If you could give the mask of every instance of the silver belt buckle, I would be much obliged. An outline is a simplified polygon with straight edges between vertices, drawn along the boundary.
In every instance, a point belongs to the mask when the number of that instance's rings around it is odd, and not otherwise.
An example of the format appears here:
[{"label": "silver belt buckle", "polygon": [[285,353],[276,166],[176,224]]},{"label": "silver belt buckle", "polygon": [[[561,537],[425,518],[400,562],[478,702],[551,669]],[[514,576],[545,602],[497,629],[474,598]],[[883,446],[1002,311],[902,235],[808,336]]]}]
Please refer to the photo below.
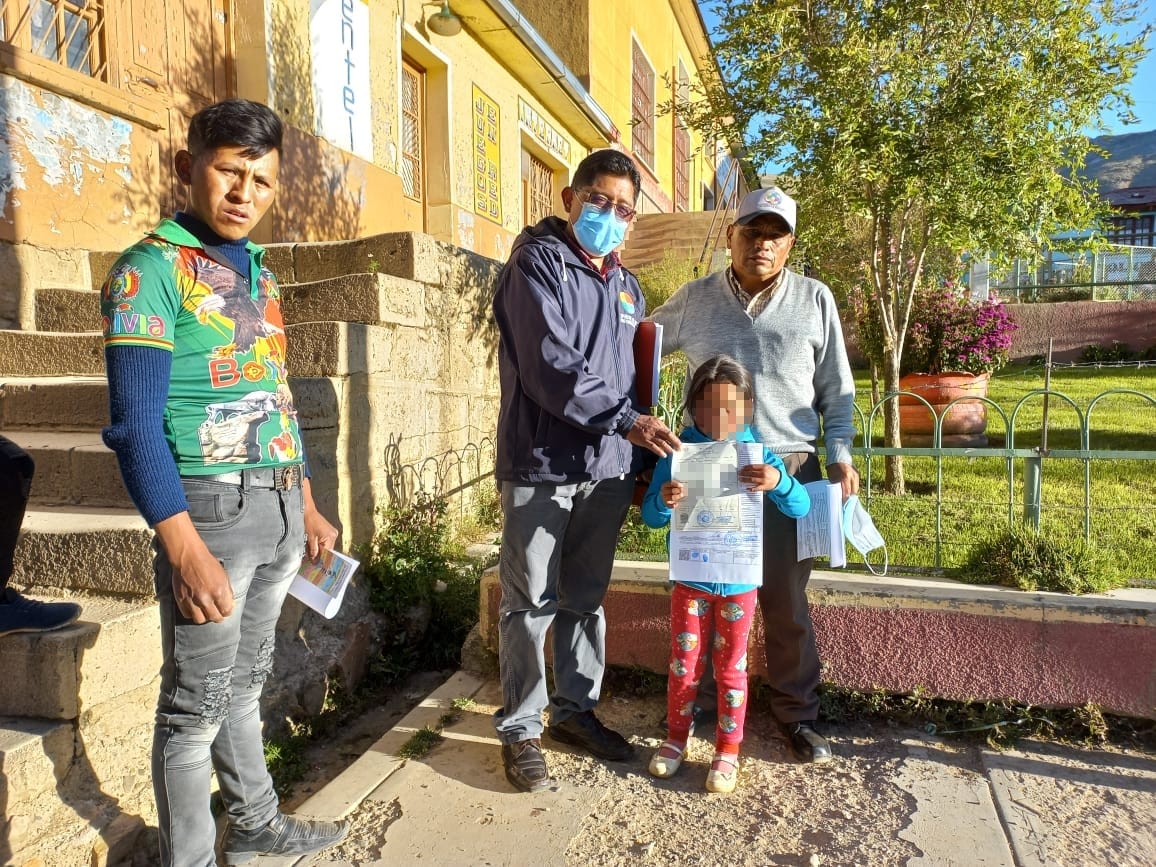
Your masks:
[{"label": "silver belt buckle", "polygon": [[281,478],[282,483],[281,488],[286,491],[290,490],[298,483],[300,468],[296,465],[284,467]]}]

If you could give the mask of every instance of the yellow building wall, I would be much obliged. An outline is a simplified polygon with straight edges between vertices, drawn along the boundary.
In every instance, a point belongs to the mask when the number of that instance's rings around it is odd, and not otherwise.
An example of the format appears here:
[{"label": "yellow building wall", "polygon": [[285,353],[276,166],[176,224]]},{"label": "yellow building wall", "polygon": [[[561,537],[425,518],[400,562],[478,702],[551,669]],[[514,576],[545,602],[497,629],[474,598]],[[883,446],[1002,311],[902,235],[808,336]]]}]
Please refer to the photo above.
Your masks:
[{"label": "yellow building wall", "polygon": [[0,75],[0,128],[3,132],[4,153],[0,163],[0,241],[48,247],[110,249],[135,236],[155,222],[159,212],[157,180],[158,143],[156,131],[7,75]]},{"label": "yellow building wall", "polygon": [[[423,230],[442,240],[503,261],[523,224],[521,152],[528,137],[530,150],[555,163],[519,125],[519,97],[526,102],[566,141],[571,156],[568,165],[557,164],[556,197],[575,164],[587,153],[577,138],[530,93],[527,81],[542,81],[542,71],[497,59],[466,30],[449,38],[428,32],[424,22],[435,8],[392,0],[369,0],[371,79],[373,107],[373,162],[362,159],[315,135],[309,28],[310,0],[239,0],[238,94],[270,104],[289,124],[279,198],[258,240],[315,240],[357,237],[381,232]],[[424,203],[405,196],[400,175],[400,79],[402,58],[425,70],[425,80]],[[475,207],[474,85],[496,105],[498,117],[496,149],[500,205],[498,216],[478,214]]]},{"label": "yellow building wall", "polygon": [[[674,188],[674,116],[660,113],[660,107],[673,95],[663,76],[676,82],[679,60],[693,83],[698,77],[696,55],[684,37],[672,8],[672,0],[632,0],[628,3],[599,2],[590,2],[590,91],[595,100],[607,111],[620,131],[622,142],[629,150],[632,146],[632,39],[637,41],[655,71],[655,106],[654,165],[648,167],[661,191],[658,203],[661,210],[673,210]],[[702,137],[691,131],[690,210],[702,210],[701,186],[711,181],[712,169],[702,152]],[[643,184],[649,194],[654,188]]]},{"label": "yellow building wall", "polygon": [[[560,212],[559,191],[587,151],[592,131],[571,129],[531,92],[553,86],[541,68],[525,54],[497,57],[471,33],[469,18],[462,33],[446,38],[428,32],[423,21],[437,8],[400,0],[354,0],[369,3],[373,156],[365,160],[315,135],[310,30],[311,0],[233,0],[230,32],[235,56],[233,93],[270,104],[287,122],[280,194],[270,216],[253,234],[258,241],[352,238],[387,231],[425,230],[445,241],[503,260],[523,223],[522,152],[525,148],[555,167],[555,213]],[[179,100],[170,106],[160,101],[152,125],[111,106],[86,104],[24,80],[3,75],[0,104],[10,157],[1,180],[0,241],[64,248],[113,249],[125,246],[174,206],[171,152],[183,144],[182,120],[196,108]],[[566,27],[550,27],[545,3],[527,0],[527,6],[558,46],[556,50],[588,74],[592,96],[610,115],[628,146],[630,142],[631,35],[636,35],[656,69],[659,103],[667,96],[660,77],[681,59],[691,72],[695,66],[667,0],[578,3],[581,13],[569,17],[572,40]],[[420,203],[403,195],[399,166],[400,65],[405,55],[427,68],[426,201]],[[498,108],[497,142],[489,157],[496,160],[501,214],[479,215],[475,204],[474,85]],[[673,191],[672,118],[657,118],[654,176],[648,183],[652,197],[669,204]],[[523,103],[534,114],[537,130],[564,147],[547,148],[518,118]],[[692,203],[698,201],[698,182],[705,172],[692,171]],[[590,63],[578,64],[588,46]]]},{"label": "yellow building wall", "polygon": [[[403,42],[411,56],[423,49],[431,54],[412,58],[429,64],[431,55],[443,58],[449,73],[440,77],[441,96],[448,106],[449,124],[441,131],[433,124],[427,130],[425,153],[427,172],[443,172],[449,201],[430,208],[429,229],[434,236],[498,260],[507,259],[513,240],[524,226],[521,174],[521,153],[527,136],[519,122],[519,97],[532,107],[568,143],[570,164],[560,167],[555,177],[556,214],[561,212],[560,191],[571,171],[587,152],[572,132],[531,95],[526,80],[541,81],[541,69],[512,67],[494,57],[485,46],[478,43],[467,29],[449,38],[426,32],[424,19],[431,11],[409,3]],[[501,205],[500,220],[477,213],[475,207],[476,160],[479,154],[475,146],[475,84],[498,109],[498,168]],[[439,95],[432,93],[427,75],[427,104],[432,110]],[[545,156],[532,141],[528,147],[540,157]]]},{"label": "yellow building wall", "polygon": [[237,95],[270,104],[287,124],[281,187],[276,205],[254,236],[260,241],[345,239],[395,231],[421,231],[425,228],[422,208],[404,196],[391,143],[395,141],[398,94],[399,3],[394,0],[369,0],[369,45],[372,110],[373,161],[365,160],[313,134],[315,113],[310,32],[311,0],[237,0]]}]

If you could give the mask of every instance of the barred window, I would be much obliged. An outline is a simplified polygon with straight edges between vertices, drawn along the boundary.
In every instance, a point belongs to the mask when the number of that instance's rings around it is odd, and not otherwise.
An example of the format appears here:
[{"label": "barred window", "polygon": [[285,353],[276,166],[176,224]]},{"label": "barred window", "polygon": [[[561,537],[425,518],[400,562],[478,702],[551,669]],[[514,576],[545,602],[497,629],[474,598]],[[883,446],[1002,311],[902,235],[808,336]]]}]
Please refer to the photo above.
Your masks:
[{"label": "barred window", "polygon": [[424,184],[423,152],[424,148],[424,72],[407,62],[402,63],[402,97],[401,162],[400,167],[404,194],[417,200],[423,198]]},{"label": "barred window", "polygon": [[31,52],[36,55],[102,82],[109,82],[105,1],[101,0],[0,0],[0,41]]},{"label": "barred window", "polygon": [[[680,114],[676,113],[674,119],[674,143],[673,162],[674,184],[674,199],[676,211],[687,211],[690,207],[690,199],[691,149],[692,145],[690,132],[684,119]],[[678,66],[678,78],[677,99],[680,104],[689,100],[690,92],[689,74],[680,60]]]},{"label": "barred window", "polygon": [[632,152],[650,168],[654,168],[655,90],[655,73],[637,41],[633,41],[632,84]]},{"label": "barred window", "polygon": [[522,169],[524,218],[527,225],[534,225],[553,213],[554,201],[554,184],[553,171],[550,166],[530,153],[522,150]]}]

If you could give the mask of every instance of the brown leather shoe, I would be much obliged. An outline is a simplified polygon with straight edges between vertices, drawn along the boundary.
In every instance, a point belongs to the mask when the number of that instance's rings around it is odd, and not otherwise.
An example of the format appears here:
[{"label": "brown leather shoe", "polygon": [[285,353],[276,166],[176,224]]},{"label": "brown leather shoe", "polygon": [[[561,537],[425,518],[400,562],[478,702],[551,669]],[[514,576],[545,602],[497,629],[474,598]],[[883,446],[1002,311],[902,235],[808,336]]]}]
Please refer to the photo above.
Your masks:
[{"label": "brown leather shoe", "polygon": [[540,791],[548,787],[552,783],[541,748],[540,738],[532,738],[512,744],[502,745],[502,755],[506,778],[518,790],[530,793]]}]

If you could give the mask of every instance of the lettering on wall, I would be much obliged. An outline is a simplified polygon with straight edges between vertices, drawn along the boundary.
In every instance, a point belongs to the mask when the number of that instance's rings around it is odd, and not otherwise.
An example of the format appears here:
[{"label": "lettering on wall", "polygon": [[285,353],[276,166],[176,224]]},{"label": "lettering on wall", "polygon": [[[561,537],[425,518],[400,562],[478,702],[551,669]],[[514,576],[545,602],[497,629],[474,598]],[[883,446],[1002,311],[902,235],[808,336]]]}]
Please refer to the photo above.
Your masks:
[{"label": "lettering on wall", "polygon": [[475,212],[501,224],[500,146],[499,141],[500,117],[498,105],[474,84],[473,89],[474,147],[473,151],[475,184],[474,189]]},{"label": "lettering on wall", "polygon": [[520,124],[536,141],[552,155],[559,158],[563,163],[569,164],[570,158],[570,144],[567,138],[555,128],[531,106],[519,97],[518,103]]},{"label": "lettering on wall", "polygon": [[367,160],[373,160],[372,123],[372,105],[370,87],[369,30],[369,13],[368,0],[311,0],[310,30],[312,54],[312,72],[315,112],[315,130],[318,135],[337,146]]}]

